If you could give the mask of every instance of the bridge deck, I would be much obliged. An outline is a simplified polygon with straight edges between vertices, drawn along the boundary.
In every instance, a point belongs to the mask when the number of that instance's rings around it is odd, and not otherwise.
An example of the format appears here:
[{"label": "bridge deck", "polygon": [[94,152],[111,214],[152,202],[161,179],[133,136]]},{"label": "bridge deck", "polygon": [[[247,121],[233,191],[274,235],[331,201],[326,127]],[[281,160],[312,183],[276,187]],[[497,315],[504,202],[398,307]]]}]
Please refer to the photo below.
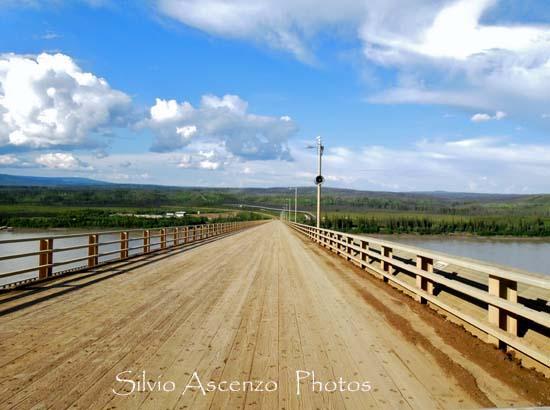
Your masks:
[{"label": "bridge deck", "polygon": [[[66,407],[121,408],[240,408],[261,409],[334,408],[463,408],[533,404],[533,397],[504,383],[446,339],[438,317],[410,304],[398,292],[363,277],[343,261],[320,250],[277,221],[175,254],[154,256],[64,278],[26,290],[0,294],[0,408]],[[195,370],[204,383],[209,380],[277,380],[277,392],[210,392],[204,396],[198,391],[181,393]],[[296,370],[315,371],[316,380],[370,381],[371,392],[312,392],[309,384],[303,384],[300,396],[296,394]],[[115,382],[115,375],[131,369],[136,379],[145,370],[147,380],[174,381],[176,392],[137,392],[125,397],[113,395],[112,388],[120,392],[131,384]]]}]

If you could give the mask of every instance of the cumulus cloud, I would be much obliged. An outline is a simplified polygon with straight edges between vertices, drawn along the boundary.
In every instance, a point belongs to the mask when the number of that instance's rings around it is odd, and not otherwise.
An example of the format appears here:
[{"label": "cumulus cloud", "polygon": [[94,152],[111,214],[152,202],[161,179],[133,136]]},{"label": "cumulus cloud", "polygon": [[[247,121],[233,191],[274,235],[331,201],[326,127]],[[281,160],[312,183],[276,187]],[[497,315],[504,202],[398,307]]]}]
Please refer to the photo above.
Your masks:
[{"label": "cumulus cloud", "polygon": [[507,6],[506,2],[497,0],[378,0],[368,1],[346,0],[237,0],[229,2],[217,0],[156,0],[160,12],[187,25],[218,36],[247,39],[287,51],[304,61],[316,60],[311,51],[315,35],[321,33],[352,33],[361,43],[367,60],[375,64],[397,68],[397,78],[413,75],[418,78],[418,86],[393,84],[372,97],[370,101],[388,103],[417,103],[455,105],[463,107],[493,109],[503,100],[507,101],[506,110],[525,107],[524,101],[548,103],[550,99],[550,26],[546,25],[484,19],[488,12]]},{"label": "cumulus cloud", "polygon": [[507,115],[506,113],[501,111],[497,111],[494,116],[489,115],[491,114],[483,113],[477,113],[472,116],[471,119],[472,122],[483,122],[495,120],[500,120],[506,117]]},{"label": "cumulus cloud", "polygon": [[179,169],[180,168],[188,169],[193,168],[211,170],[216,170],[220,168],[222,164],[221,161],[217,160],[213,151],[199,151],[198,153],[190,154],[186,154],[182,155],[181,159],[178,165]]},{"label": "cumulus cloud", "polygon": [[0,145],[35,149],[59,146],[66,147],[73,147],[90,143],[90,133],[108,130],[114,125],[123,124],[131,102],[129,96],[110,87],[106,80],[84,71],[68,55],[43,53],[36,56],[28,56],[13,54],[0,54]]},{"label": "cumulus cloud", "polygon": [[248,103],[235,95],[226,95],[222,97],[211,95],[204,95],[199,107],[194,107],[188,102],[179,102],[171,100],[156,99],[156,103],[150,109],[149,118],[142,122],[141,126],[150,128],[154,132],[155,136],[153,151],[162,152],[172,151],[185,147],[194,142],[212,142],[222,144],[227,152],[239,158],[258,159],[290,159],[290,154],[288,148],[288,139],[298,130],[296,125],[287,115],[281,118],[257,115],[248,113]]},{"label": "cumulus cloud", "polygon": [[40,165],[47,168],[65,170],[92,170],[93,168],[88,164],[82,161],[70,153],[46,153],[36,157],[35,162]]},{"label": "cumulus cloud", "polygon": [[416,0],[408,3],[404,10],[397,10],[398,2],[389,0],[383,9],[369,9],[368,17],[359,32],[364,44],[365,56],[374,63],[397,67],[401,75],[410,73],[419,78],[420,85],[405,87],[398,85],[377,95],[377,99],[385,102],[424,103],[436,103],[474,107],[493,108],[504,100],[511,109],[521,109],[525,101],[539,103],[550,102],[550,26],[541,25],[484,23],[483,18],[488,11],[502,4],[496,0],[462,0],[431,2]]}]

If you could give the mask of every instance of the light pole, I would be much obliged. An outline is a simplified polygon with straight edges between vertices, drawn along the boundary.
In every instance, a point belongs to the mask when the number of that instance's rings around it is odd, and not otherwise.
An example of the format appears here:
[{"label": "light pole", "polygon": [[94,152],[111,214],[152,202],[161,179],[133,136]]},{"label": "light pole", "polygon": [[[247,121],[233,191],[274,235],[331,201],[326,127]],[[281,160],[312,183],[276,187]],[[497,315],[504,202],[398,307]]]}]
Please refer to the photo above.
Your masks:
[{"label": "light pole", "polygon": [[[294,218],[294,222],[297,222],[297,187],[294,187]],[[289,214],[290,216],[291,204],[291,200],[289,197]],[[290,190],[293,189],[292,187],[287,188]]]},{"label": "light pole", "polygon": [[290,223],[291,219],[291,198],[288,198],[288,220]]},{"label": "light pole", "polygon": [[316,224],[317,228],[320,228],[321,208],[321,186],[324,181],[322,174],[322,157],[324,149],[320,136],[318,136],[317,139],[318,163],[318,174],[315,180],[317,187],[317,219]]},{"label": "light pole", "polygon": [[297,187],[295,187],[295,202],[294,217],[294,221],[296,224],[297,220]]}]

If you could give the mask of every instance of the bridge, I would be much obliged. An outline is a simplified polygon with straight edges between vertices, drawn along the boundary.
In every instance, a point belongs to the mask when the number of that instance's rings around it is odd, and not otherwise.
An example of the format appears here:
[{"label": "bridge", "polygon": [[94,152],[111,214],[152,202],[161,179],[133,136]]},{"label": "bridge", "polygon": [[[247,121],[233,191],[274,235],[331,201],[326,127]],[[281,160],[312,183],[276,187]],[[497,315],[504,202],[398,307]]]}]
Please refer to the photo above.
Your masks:
[{"label": "bridge", "polygon": [[6,282],[0,296],[0,408],[289,409],[343,409],[524,407],[550,404],[550,369],[549,312],[550,281],[543,277],[370,238],[280,221],[217,224],[147,230],[102,232],[0,242],[0,249],[23,249],[23,243],[32,243],[37,249],[0,254],[0,260],[15,268],[0,274]]}]

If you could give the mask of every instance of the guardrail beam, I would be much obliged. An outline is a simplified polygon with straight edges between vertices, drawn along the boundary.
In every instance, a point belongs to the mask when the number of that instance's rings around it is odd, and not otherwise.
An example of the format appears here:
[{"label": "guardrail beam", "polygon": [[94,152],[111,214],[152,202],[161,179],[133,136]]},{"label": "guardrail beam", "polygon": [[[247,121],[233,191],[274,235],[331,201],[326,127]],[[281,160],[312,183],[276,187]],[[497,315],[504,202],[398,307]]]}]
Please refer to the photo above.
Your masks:
[{"label": "guardrail beam", "polygon": [[[479,262],[467,260],[378,239],[343,233],[328,229],[320,229],[306,225],[289,222],[289,226],[316,242],[319,240],[322,245],[373,274],[382,276],[385,282],[390,282],[410,293],[418,301],[436,306],[485,333],[489,342],[512,351],[517,351],[550,368],[550,357],[518,334],[518,321],[532,322],[535,329],[540,326],[550,329],[550,316],[545,312],[536,310],[518,301],[518,283],[543,289],[550,289],[550,283],[547,279],[508,271]],[[488,278],[488,291],[434,271],[434,260],[486,274]],[[487,307],[487,319],[481,320],[442,301],[439,294],[434,291],[436,286],[440,286],[446,293],[447,289],[464,300],[474,303],[483,302]],[[416,258],[416,263],[412,264],[393,256],[396,251]],[[400,272],[415,279],[413,284],[401,277]]]}]

